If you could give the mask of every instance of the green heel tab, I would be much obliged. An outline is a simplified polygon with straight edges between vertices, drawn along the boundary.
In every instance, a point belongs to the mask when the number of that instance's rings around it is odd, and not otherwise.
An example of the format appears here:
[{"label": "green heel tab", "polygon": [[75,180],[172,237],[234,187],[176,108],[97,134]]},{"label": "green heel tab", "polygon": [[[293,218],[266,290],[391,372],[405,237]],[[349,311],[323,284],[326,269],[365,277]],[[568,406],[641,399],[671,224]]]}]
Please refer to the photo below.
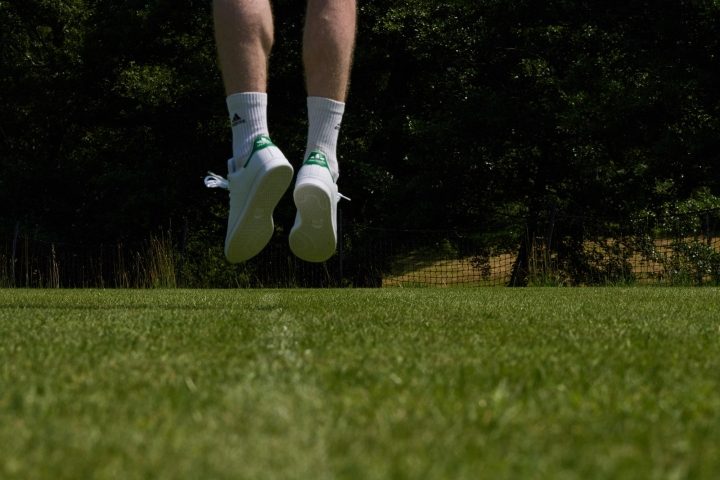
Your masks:
[{"label": "green heel tab", "polygon": [[329,171],[329,167],[326,155],[319,151],[312,151],[309,155],[307,159],[305,160],[304,165],[315,165],[327,168]]},{"label": "green heel tab", "polygon": [[247,167],[250,161],[257,152],[266,148],[273,146],[275,146],[269,136],[265,135],[260,135],[256,137],[253,145],[253,149],[246,162],[245,163],[243,168]]}]

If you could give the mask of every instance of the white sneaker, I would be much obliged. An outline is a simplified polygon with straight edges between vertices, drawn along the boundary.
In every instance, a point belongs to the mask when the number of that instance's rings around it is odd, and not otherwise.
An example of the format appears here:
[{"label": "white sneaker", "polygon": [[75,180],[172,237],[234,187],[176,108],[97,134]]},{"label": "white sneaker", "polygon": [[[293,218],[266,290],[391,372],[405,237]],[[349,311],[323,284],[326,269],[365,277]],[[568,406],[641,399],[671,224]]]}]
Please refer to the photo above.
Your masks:
[{"label": "white sneaker", "polygon": [[337,204],[340,198],[348,199],[340,194],[330,172],[325,155],[318,151],[312,151],[304,163],[297,176],[293,197],[297,210],[296,219],[289,236],[290,248],[295,255],[303,260],[310,262],[322,262],[328,259],[334,254],[337,243]]},{"label": "white sneaker", "polygon": [[268,243],[274,231],[273,211],[292,180],[293,168],[283,154],[272,142],[268,136],[260,135],[255,139],[253,151],[242,166],[236,159],[228,160],[228,176],[227,180],[211,172],[205,179],[206,186],[210,188],[225,188],[229,190],[230,204],[227,233],[225,243],[225,254],[229,262],[234,263],[243,262],[257,255]]}]

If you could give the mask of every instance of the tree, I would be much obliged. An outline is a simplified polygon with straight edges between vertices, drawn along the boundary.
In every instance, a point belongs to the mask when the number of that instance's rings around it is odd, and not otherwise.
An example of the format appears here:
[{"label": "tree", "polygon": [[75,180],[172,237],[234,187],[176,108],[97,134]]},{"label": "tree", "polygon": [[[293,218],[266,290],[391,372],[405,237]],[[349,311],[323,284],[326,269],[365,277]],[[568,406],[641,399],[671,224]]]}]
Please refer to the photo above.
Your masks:
[{"label": "tree", "polygon": [[[699,190],[720,195],[720,102],[717,85],[720,6],[708,0],[645,4],[637,2],[500,2],[493,0],[373,0],[360,3],[358,40],[349,101],[339,148],[342,191],[354,200],[344,208],[346,220],[356,224],[410,228],[459,229],[483,235],[502,219],[527,227],[531,237],[551,212],[567,216],[620,219],[690,197]],[[93,244],[146,238],[150,231],[187,219],[194,231],[208,231],[203,241],[219,243],[226,207],[226,197],[203,189],[201,179],[207,169],[222,170],[231,145],[217,63],[208,1],[2,0],[0,4],[0,100],[8,112],[0,121],[0,227],[8,231],[19,221],[25,230],[50,239]],[[306,126],[301,56],[303,2],[278,0],[273,3],[278,25],[270,72],[270,123],[274,139],[297,166],[303,152]],[[278,208],[277,225],[287,229],[295,213],[289,199]],[[563,233],[567,249],[583,241],[583,227]]]}]

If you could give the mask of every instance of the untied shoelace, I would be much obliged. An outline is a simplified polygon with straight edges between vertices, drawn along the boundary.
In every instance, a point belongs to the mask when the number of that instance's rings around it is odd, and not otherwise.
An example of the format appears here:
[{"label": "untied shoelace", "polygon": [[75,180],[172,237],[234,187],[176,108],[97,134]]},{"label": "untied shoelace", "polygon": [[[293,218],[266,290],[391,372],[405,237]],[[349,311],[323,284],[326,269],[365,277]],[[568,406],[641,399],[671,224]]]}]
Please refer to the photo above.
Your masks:
[{"label": "untied shoelace", "polygon": [[221,188],[229,190],[229,184],[228,180],[219,175],[216,174],[208,170],[208,174],[204,180],[205,186],[208,188]]},{"label": "untied shoelace", "polygon": [[[221,176],[210,171],[209,170],[207,175],[204,180],[205,186],[208,188],[220,188],[224,189],[229,190],[229,184],[228,180]],[[348,197],[343,195],[338,192],[338,200],[343,199],[348,201],[352,200]]]}]

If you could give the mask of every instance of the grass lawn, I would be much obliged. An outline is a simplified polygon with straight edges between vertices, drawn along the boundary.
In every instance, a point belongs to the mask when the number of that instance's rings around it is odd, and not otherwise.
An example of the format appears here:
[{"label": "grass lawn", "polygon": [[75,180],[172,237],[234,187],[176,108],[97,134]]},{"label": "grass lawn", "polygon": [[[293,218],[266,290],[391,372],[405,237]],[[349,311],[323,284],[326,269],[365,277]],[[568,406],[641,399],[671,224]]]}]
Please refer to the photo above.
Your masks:
[{"label": "grass lawn", "polygon": [[715,288],[274,290],[200,291],[0,290],[0,479],[185,479],[292,478],[323,479],[528,479],[643,479],[720,479],[720,290]]}]

